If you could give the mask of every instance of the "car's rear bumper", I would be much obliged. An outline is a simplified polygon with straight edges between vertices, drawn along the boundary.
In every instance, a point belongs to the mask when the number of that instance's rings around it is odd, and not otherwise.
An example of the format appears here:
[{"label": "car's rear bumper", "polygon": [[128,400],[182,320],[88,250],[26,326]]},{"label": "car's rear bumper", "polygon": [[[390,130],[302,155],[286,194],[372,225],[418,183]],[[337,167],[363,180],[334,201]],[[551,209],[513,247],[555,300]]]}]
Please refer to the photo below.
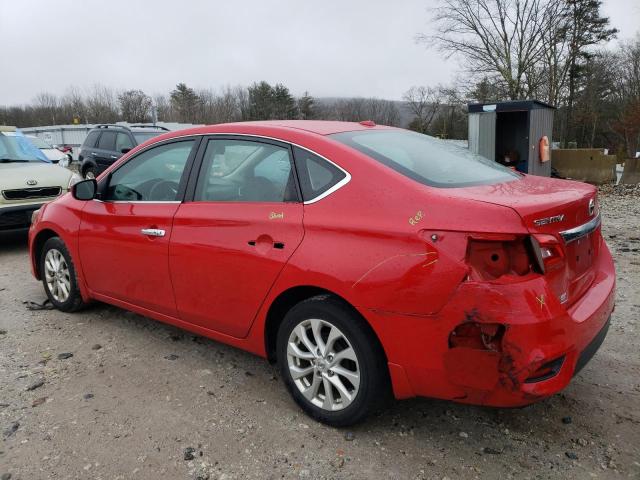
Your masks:
[{"label": "car's rear bumper", "polygon": [[37,202],[39,203],[0,205],[0,231],[22,229],[30,228],[32,211],[38,210],[42,206],[43,202]]},{"label": "car's rear bumper", "polygon": [[[508,407],[525,405],[557,393],[568,385],[572,378],[594,355],[606,336],[615,299],[615,271],[610,253],[604,244],[594,269],[597,273],[591,286],[581,298],[567,309],[560,304],[541,277],[524,282],[508,285],[486,284],[465,281],[438,315],[417,316],[367,310],[362,312],[371,322],[383,345],[388,358],[395,397],[424,396],[449,399],[467,403]],[[499,349],[477,349],[450,345],[450,334],[457,326],[465,322],[505,325],[505,329]]]}]

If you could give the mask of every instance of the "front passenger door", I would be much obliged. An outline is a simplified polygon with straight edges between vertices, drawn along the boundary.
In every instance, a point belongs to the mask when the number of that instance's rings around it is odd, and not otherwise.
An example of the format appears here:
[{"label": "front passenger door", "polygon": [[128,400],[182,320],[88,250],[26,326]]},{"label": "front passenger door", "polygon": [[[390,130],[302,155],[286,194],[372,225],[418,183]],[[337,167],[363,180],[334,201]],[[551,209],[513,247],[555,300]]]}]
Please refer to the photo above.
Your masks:
[{"label": "front passenger door", "polygon": [[169,254],[170,267],[179,315],[181,319],[200,326],[236,337],[246,337],[256,314],[280,272],[303,238],[302,214],[304,205],[300,202],[290,148],[282,143],[233,138],[223,139],[209,139],[204,152],[193,200],[181,204],[175,216]]},{"label": "front passenger door", "polygon": [[138,306],[165,315],[176,316],[175,301],[168,268],[168,248],[173,219],[183,197],[188,173],[198,141],[193,139],[173,141],[149,148],[131,158],[100,183],[101,199],[88,202],[83,210],[79,235],[79,248],[83,275],[90,290],[96,295]]}]

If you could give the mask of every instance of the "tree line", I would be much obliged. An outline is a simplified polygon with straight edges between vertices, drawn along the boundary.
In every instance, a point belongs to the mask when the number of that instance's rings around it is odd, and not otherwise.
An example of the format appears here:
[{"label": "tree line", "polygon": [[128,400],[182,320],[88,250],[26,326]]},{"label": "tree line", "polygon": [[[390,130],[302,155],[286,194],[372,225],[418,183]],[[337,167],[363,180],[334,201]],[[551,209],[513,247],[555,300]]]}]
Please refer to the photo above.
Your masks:
[{"label": "tree line", "polygon": [[[433,133],[447,137],[466,138],[466,122],[464,106],[451,89],[437,89],[443,92],[442,98],[427,96],[424,101],[437,101],[437,107],[429,117],[428,124],[414,117],[416,113],[409,103],[369,97],[316,99],[307,92],[296,98],[284,84],[272,85],[262,80],[247,87],[239,86],[217,89],[195,89],[183,83],[177,84],[173,90],[167,94],[150,95],[139,89],[124,90],[119,92],[102,85],[96,85],[86,90],[71,86],[61,97],[46,92],[36,95],[31,103],[26,105],[0,107],[0,124],[14,125],[21,127],[81,123],[86,124],[122,122],[145,123],[153,121],[205,124],[258,120],[287,119],[312,119],[350,121],[372,120],[378,124],[404,127],[408,125],[418,131]],[[448,102],[456,102],[455,105],[444,105]]]},{"label": "tree line", "polygon": [[96,85],[85,91],[73,86],[62,96],[40,92],[29,105],[0,107],[0,123],[21,126],[36,126],[75,123],[109,123],[119,121],[138,123],[153,121],[155,113],[156,121],[191,123],[218,123],[238,121],[281,119],[323,119],[353,121],[370,120],[383,124],[397,125],[401,123],[400,108],[396,102],[374,98],[356,98],[325,100],[319,101],[307,93],[295,98],[286,86],[279,84],[273,85],[261,80],[248,87],[226,87],[220,90],[206,89],[195,89],[181,82],[168,94],[149,95],[141,90],[135,89],[118,92],[101,85]]}]

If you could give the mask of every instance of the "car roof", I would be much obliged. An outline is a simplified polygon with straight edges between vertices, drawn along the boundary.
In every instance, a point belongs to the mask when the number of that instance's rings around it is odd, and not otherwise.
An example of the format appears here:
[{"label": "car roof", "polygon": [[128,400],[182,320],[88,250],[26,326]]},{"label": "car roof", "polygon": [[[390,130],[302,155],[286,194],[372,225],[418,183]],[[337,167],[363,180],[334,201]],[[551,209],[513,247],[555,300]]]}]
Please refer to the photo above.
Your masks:
[{"label": "car roof", "polygon": [[374,123],[369,121],[359,122],[334,121],[316,120],[271,120],[269,121],[257,121],[237,123],[237,125],[249,125],[271,127],[280,127],[288,129],[297,129],[321,135],[329,135],[342,132],[362,130],[369,130],[373,128],[389,128],[382,126],[378,126]]},{"label": "car roof", "polygon": [[393,127],[376,125],[372,122],[352,122],[309,120],[271,120],[269,121],[254,121],[218,124],[207,125],[169,132],[155,138],[155,142],[177,137],[188,135],[229,134],[238,134],[242,135],[253,134],[263,136],[276,136],[281,135],[286,138],[291,134],[297,132],[306,136],[311,135],[317,135],[324,136],[342,132],[389,129],[396,129]]}]

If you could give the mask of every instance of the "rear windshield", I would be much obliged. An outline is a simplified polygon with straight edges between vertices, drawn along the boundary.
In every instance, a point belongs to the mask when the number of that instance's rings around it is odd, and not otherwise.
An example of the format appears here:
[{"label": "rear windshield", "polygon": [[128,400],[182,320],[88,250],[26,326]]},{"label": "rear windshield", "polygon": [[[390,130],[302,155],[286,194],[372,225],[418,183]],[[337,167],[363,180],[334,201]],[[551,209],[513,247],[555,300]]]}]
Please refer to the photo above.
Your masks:
[{"label": "rear windshield", "polygon": [[143,143],[150,139],[159,135],[163,133],[167,133],[164,131],[160,131],[156,132],[133,132],[134,137],[138,145]]},{"label": "rear windshield", "polygon": [[506,182],[520,178],[517,173],[493,161],[472,153],[467,149],[444,140],[405,130],[372,130],[364,131],[345,132],[331,135],[332,138],[361,152],[406,176],[426,185],[437,187],[459,187]]}]

